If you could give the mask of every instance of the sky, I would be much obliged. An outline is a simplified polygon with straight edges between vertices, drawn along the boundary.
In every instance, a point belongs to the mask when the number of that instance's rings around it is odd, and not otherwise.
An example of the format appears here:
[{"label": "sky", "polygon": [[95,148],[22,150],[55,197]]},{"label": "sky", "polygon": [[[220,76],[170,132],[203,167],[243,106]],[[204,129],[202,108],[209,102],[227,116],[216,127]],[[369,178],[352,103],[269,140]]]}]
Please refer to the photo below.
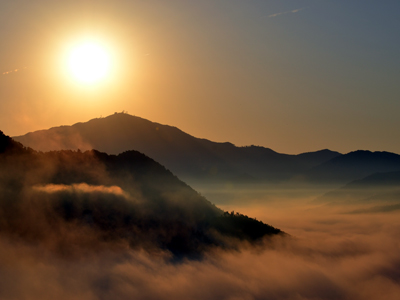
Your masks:
[{"label": "sky", "polygon": [[[400,83],[400,20],[398,16],[400,5],[399,1],[307,0],[201,0],[148,0],[144,1],[124,0],[35,1],[14,0],[0,2],[0,130],[11,136],[21,135],[31,131],[81,122],[122,111],[160,123],[175,126],[194,136],[221,142],[229,141],[237,145],[261,145],[283,153],[298,153],[328,148],[344,153],[359,149],[400,153]],[[66,71],[65,60],[66,54],[73,45],[89,39],[99,40],[112,55],[112,67],[107,80],[91,86],[75,82]]]}]

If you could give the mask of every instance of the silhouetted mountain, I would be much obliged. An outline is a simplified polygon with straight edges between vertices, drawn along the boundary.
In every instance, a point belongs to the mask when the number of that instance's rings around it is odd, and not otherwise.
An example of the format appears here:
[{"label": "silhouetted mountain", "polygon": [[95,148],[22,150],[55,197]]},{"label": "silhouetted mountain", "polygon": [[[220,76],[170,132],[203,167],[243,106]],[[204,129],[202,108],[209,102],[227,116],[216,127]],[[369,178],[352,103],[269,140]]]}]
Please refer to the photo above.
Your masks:
[{"label": "silhouetted mountain", "polygon": [[387,152],[379,152],[363,151],[359,150],[343,155],[334,158],[318,166],[313,168],[305,173],[304,177],[307,182],[340,185],[356,180],[360,179],[378,172],[385,172],[400,171],[400,155]]},{"label": "silhouetted mountain", "polygon": [[383,202],[387,201],[391,202],[395,201],[400,203],[400,170],[395,172],[383,172],[375,173],[362,179],[353,181],[338,189],[327,193],[316,199],[320,202],[331,202],[350,203],[361,202],[366,204],[369,202]]},{"label": "silhouetted mountain", "polygon": [[15,141],[11,138],[10,137],[5,135],[1,130],[0,133],[0,153],[13,153],[11,154],[19,153],[32,152],[32,149],[27,148],[25,147],[20,143]]},{"label": "silhouetted mountain", "polygon": [[399,186],[400,188],[400,171],[396,171],[394,172],[381,172],[375,173],[360,180],[353,181],[353,182],[347,185],[348,186],[356,187],[360,188],[377,187],[382,187]]},{"label": "silhouetted mountain", "polygon": [[186,181],[192,183],[200,181],[216,182],[220,180],[227,182],[282,181],[342,154],[328,150],[324,150],[296,155],[280,154],[270,149],[256,146],[238,147],[230,143],[218,143],[203,139],[196,138],[174,127],[151,122],[141,118],[122,113],[117,113],[105,118],[96,119],[70,126],[63,126],[34,132],[14,138],[25,145],[40,151],[71,149],[89,150],[93,148],[111,154],[117,154],[129,150],[137,150],[155,159]]},{"label": "silhouetted mountain", "polygon": [[172,254],[174,259],[184,257],[199,257],[207,249],[213,247],[231,248],[236,246],[236,241],[256,242],[265,236],[281,233],[278,229],[242,215],[224,213],[154,160],[137,151],[127,151],[115,156],[93,150],[85,152],[66,150],[43,153],[26,148],[0,133],[1,148],[8,150],[0,155],[0,234],[41,244],[66,256],[73,249],[129,246],[142,248],[151,251],[167,250]]},{"label": "silhouetted mountain", "polygon": [[337,152],[326,149],[318,151],[303,153],[297,155],[297,158],[301,159],[302,163],[306,165],[307,165],[308,168],[311,168],[321,164],[330,160],[337,157],[343,155]]}]

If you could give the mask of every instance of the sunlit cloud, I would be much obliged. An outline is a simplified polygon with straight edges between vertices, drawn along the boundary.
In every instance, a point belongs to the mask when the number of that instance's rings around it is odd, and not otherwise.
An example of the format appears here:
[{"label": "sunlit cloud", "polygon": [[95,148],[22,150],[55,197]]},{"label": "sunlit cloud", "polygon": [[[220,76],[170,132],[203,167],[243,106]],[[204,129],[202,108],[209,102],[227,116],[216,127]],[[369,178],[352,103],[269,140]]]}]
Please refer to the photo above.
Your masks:
[{"label": "sunlit cloud", "polygon": [[[186,260],[178,264],[167,262],[162,254],[153,255],[144,251],[115,246],[114,251],[102,251],[97,245],[78,256],[67,257],[60,259],[35,244],[27,245],[16,242],[11,243],[4,238],[0,238],[0,272],[6,273],[4,288],[0,290],[0,297],[10,299],[149,299],[197,299],[270,299],[274,300],[285,299],[363,299],[367,300],[380,299],[397,300],[400,291],[399,280],[399,253],[398,230],[393,230],[399,225],[380,226],[385,218],[378,217],[370,221],[357,218],[350,223],[344,222],[335,226],[314,224],[308,219],[306,229],[301,236],[294,239],[284,239],[280,237],[271,241],[266,249],[243,248],[237,252],[218,250],[207,253],[203,260]],[[96,239],[89,239],[88,243],[93,243]],[[84,234],[84,229],[76,234]]]},{"label": "sunlit cloud", "polygon": [[282,12],[269,15],[268,14],[268,18],[271,18],[286,14],[295,13],[296,13],[304,9],[305,8],[298,8],[300,9],[296,9],[289,11]]},{"label": "sunlit cloud", "polygon": [[59,184],[51,184],[34,186],[34,189],[40,191],[48,193],[55,193],[63,191],[73,192],[90,193],[100,193],[113,194],[118,196],[122,196],[128,198],[128,196],[120,187],[116,186],[107,186],[99,185],[93,186],[95,185],[89,185],[85,183],[78,184],[67,185]]}]

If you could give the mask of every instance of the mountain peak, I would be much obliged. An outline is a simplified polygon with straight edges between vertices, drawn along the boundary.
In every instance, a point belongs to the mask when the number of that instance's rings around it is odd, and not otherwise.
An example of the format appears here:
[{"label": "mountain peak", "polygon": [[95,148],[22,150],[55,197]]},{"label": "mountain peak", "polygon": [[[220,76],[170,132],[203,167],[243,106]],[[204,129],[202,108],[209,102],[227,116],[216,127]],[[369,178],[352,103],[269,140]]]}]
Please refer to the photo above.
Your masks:
[{"label": "mountain peak", "polygon": [[197,138],[175,127],[156,123],[149,120],[122,112],[113,114],[103,118],[96,118],[84,123],[77,123],[71,126],[63,126],[30,133],[14,138],[18,141],[37,150],[46,151],[67,149],[84,151],[94,149],[111,154],[118,154],[128,150],[136,150],[147,155],[164,165],[179,177],[193,185],[199,182],[211,182],[236,183],[245,181],[260,182],[267,180],[275,182],[285,180],[298,173],[320,164],[340,154],[329,150],[319,153],[310,153],[302,155],[291,155],[278,153],[268,148],[257,146],[238,147],[228,142],[215,142],[201,138]]}]

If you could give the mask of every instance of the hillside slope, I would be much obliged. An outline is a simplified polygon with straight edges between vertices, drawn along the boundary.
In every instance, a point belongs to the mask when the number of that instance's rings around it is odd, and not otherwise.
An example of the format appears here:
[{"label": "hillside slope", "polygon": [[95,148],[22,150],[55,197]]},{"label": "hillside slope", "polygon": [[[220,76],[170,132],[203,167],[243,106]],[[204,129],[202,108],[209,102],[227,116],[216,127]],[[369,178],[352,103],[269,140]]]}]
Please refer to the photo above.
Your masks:
[{"label": "hillside slope", "polygon": [[215,247],[231,248],[241,241],[256,242],[264,237],[281,233],[278,229],[240,214],[226,213],[216,207],[154,160],[137,151],[127,151],[116,156],[92,150],[86,152],[66,150],[41,153],[25,147],[0,133],[0,234],[41,244],[53,251],[62,252],[71,246],[80,248],[93,247],[114,247],[124,245],[134,248],[142,248],[148,251],[167,251],[176,259],[184,257],[200,257],[205,250]]}]

